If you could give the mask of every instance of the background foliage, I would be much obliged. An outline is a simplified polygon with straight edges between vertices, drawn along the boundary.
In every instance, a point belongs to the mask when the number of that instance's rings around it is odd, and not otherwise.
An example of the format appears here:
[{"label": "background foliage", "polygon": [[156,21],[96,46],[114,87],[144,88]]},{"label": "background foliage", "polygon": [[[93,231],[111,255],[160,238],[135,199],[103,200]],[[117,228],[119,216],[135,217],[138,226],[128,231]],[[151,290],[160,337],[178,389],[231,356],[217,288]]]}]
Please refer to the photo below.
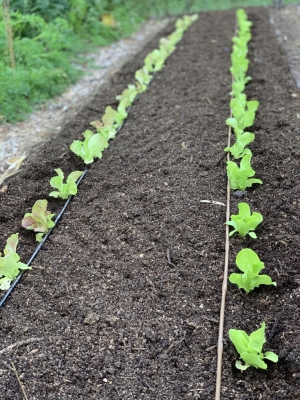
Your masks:
[{"label": "background foliage", "polygon": [[[68,85],[76,81],[80,75],[79,62],[83,60],[82,54],[96,46],[106,45],[137,30],[142,22],[149,18],[161,18],[167,16],[184,13],[243,6],[270,6],[273,0],[130,0],[9,0],[0,0],[0,122],[14,122],[26,118],[33,106],[61,93]],[[5,15],[5,5],[10,14]],[[289,0],[284,3],[295,3],[295,1]]]}]

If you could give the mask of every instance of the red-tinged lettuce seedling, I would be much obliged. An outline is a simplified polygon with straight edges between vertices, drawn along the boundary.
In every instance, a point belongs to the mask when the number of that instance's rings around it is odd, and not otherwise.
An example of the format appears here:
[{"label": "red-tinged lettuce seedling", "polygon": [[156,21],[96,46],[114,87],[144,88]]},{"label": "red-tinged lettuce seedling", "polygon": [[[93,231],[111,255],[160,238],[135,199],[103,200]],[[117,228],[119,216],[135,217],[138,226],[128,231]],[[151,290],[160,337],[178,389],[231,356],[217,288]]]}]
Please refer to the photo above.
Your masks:
[{"label": "red-tinged lettuce seedling", "polygon": [[259,224],[264,220],[261,214],[257,212],[253,212],[251,215],[251,211],[249,205],[242,202],[238,204],[239,214],[235,215],[231,214],[231,220],[226,222],[227,225],[231,226],[235,229],[230,232],[229,236],[232,236],[236,231],[244,238],[248,233],[251,238],[257,239],[257,237],[254,231]]},{"label": "red-tinged lettuce seedling", "polygon": [[53,222],[52,219],[55,214],[51,214],[51,212],[47,210],[47,206],[48,202],[44,199],[45,200],[37,200],[32,208],[32,213],[26,213],[22,221],[22,226],[27,229],[35,231],[33,232],[38,232],[36,236],[36,241],[41,242],[44,236],[49,230],[55,226],[54,220]]},{"label": "red-tinged lettuce seedling", "polygon": [[270,276],[266,275],[259,275],[260,271],[264,268],[264,263],[260,261],[258,256],[252,249],[246,248],[240,251],[237,255],[236,260],[236,264],[239,270],[243,272],[242,274],[238,273],[232,273],[229,277],[230,282],[237,285],[240,289],[244,289],[246,293],[248,293],[258,286],[263,285],[272,285],[276,286],[276,283],[271,280]]},{"label": "red-tinged lettuce seedling", "polygon": [[117,130],[121,125],[126,118],[127,118],[126,103],[125,101],[120,101],[119,105],[117,110],[115,110],[110,106],[106,107],[105,113],[102,117],[103,125],[105,125],[101,128],[97,131],[103,134],[107,136],[108,134],[108,139],[114,138],[117,132]]},{"label": "red-tinged lettuce seedling", "polygon": [[242,360],[246,364],[244,364],[239,360],[237,360],[235,366],[242,371],[245,370],[251,366],[257,368],[267,370],[267,364],[262,360],[266,359],[274,362],[278,362],[278,356],[273,352],[268,351],[264,353],[262,351],[263,346],[266,341],[265,336],[265,322],[262,322],[261,328],[248,335],[245,331],[232,329],[229,330],[229,338],[233,343]]},{"label": "red-tinged lettuce seedling", "polygon": [[243,156],[240,162],[240,168],[236,163],[232,161],[227,161],[227,174],[230,181],[230,185],[231,189],[236,190],[244,190],[249,187],[256,183],[261,184],[263,183],[260,179],[250,178],[255,175],[255,171],[251,168],[251,162],[252,154],[247,154]]},{"label": "red-tinged lettuce seedling", "polygon": [[70,174],[67,178],[66,183],[63,183],[64,178],[64,174],[60,168],[54,170],[57,174],[58,175],[50,179],[50,184],[53,188],[57,189],[57,191],[53,191],[48,195],[57,198],[59,197],[63,199],[67,199],[70,195],[76,195],[77,193],[77,187],[76,182],[79,178],[82,175],[83,171],[75,171]]},{"label": "red-tinged lettuce seedling", "polygon": [[11,282],[19,275],[20,270],[32,269],[30,267],[23,263],[19,261],[20,258],[16,251],[17,246],[18,242],[18,234],[12,234],[7,240],[7,244],[4,250],[4,254],[3,258],[0,252],[0,290],[7,290],[10,286]]},{"label": "red-tinged lettuce seedling", "polygon": [[91,130],[86,130],[83,134],[85,141],[76,140],[71,144],[70,148],[72,152],[81,157],[85,164],[89,164],[93,162],[95,158],[102,158],[102,153],[104,149],[108,147],[108,136],[106,132],[99,131],[95,135]]}]

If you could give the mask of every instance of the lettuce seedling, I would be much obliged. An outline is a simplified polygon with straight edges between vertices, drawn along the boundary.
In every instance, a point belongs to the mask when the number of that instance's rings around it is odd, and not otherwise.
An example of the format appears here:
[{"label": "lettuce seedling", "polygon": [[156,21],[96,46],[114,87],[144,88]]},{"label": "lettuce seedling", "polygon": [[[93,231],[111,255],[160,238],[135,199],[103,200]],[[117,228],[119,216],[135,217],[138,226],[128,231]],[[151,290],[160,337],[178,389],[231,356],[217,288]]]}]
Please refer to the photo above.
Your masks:
[{"label": "lettuce seedling", "polygon": [[241,190],[245,190],[247,187],[251,187],[254,183],[262,184],[262,180],[254,178],[249,178],[254,176],[255,172],[252,168],[250,162],[251,162],[252,154],[247,154],[243,156],[240,162],[240,168],[236,163],[232,161],[227,161],[227,171],[228,177],[230,181],[230,185],[231,189],[235,190],[237,189]]},{"label": "lettuce seedling", "polygon": [[236,141],[231,147],[227,147],[223,150],[226,152],[230,152],[232,156],[236,159],[242,158],[243,156],[248,154],[252,155],[251,150],[249,149],[245,149],[245,147],[249,144],[255,139],[255,135],[252,133],[248,132],[244,132],[238,136]]},{"label": "lettuce seedling", "polygon": [[235,215],[231,215],[231,220],[226,222],[227,225],[231,226],[235,229],[230,232],[229,236],[232,236],[236,231],[244,238],[248,233],[251,238],[257,239],[257,237],[254,231],[259,224],[263,221],[263,217],[260,213],[256,212],[251,213],[249,205],[242,202],[238,204],[239,214]]},{"label": "lettuce seedling", "polygon": [[107,132],[102,131],[95,134],[91,130],[86,130],[83,134],[85,141],[76,140],[71,144],[70,148],[72,152],[81,157],[85,164],[89,164],[93,162],[96,157],[101,159],[103,150],[108,147],[108,136]]},{"label": "lettuce seedling", "polygon": [[48,195],[57,198],[59,197],[63,199],[67,199],[70,195],[76,195],[77,193],[77,187],[76,182],[79,178],[82,175],[83,171],[75,171],[70,174],[69,175],[66,181],[66,183],[63,183],[64,175],[61,169],[59,168],[54,170],[57,174],[58,175],[50,179],[50,185],[54,188],[58,189],[57,191],[53,191]]},{"label": "lettuce seedling", "polygon": [[235,81],[243,81],[245,84],[249,82],[250,78],[251,77],[246,77],[246,73],[248,69],[249,64],[249,60],[245,58],[240,54],[237,55],[234,51],[231,55],[232,66],[230,67],[230,71],[233,76]]},{"label": "lettuce seedling", "polygon": [[135,85],[128,85],[128,87],[123,91],[121,95],[116,96],[116,99],[120,101],[118,102],[123,102],[123,103],[126,108],[130,106],[134,101],[136,97],[138,94],[138,92]]},{"label": "lettuce seedling", "polygon": [[97,130],[102,136],[107,138],[108,140],[115,137],[117,133],[117,129],[121,126],[123,122],[127,117],[128,113],[127,114],[126,108],[127,100],[120,101],[117,111],[110,106],[106,107],[105,113],[102,117],[103,124],[99,121],[95,121],[91,124],[96,127]]},{"label": "lettuce seedling", "polygon": [[230,101],[230,107],[233,111],[233,116],[237,117],[245,111],[245,110],[250,111],[255,113],[258,109],[259,103],[257,100],[252,100],[248,101],[246,100],[246,96],[243,92],[241,94],[234,98]]},{"label": "lettuce seedling", "polygon": [[232,92],[231,90],[230,95],[236,98],[237,97],[244,91],[246,83],[244,82],[246,81],[234,81],[232,84]]},{"label": "lettuce seedling", "polygon": [[267,369],[267,364],[262,360],[267,359],[273,362],[278,362],[278,356],[273,352],[268,351],[264,353],[262,351],[263,346],[266,341],[265,336],[265,322],[262,322],[261,328],[248,335],[245,331],[232,329],[229,330],[229,338],[233,343],[241,358],[245,364],[244,364],[239,360],[237,360],[235,366],[242,371],[245,370],[251,366],[257,368],[263,369]]},{"label": "lettuce seedling", "polygon": [[226,124],[230,126],[234,129],[234,132],[237,136],[243,133],[245,128],[253,125],[255,117],[255,113],[251,111],[246,111],[242,109],[240,109],[236,108],[232,110],[234,117],[229,118],[226,120]]},{"label": "lettuce seedling", "polygon": [[175,49],[176,44],[182,39],[182,38],[184,30],[180,30],[181,29],[174,31],[174,32],[167,36],[167,40],[169,41],[170,45],[170,50],[171,48],[173,52],[173,45]]},{"label": "lettuce seedling", "polygon": [[167,55],[166,58],[174,51],[176,47],[174,41],[173,42],[171,41],[167,38],[161,38],[159,41],[159,50],[165,52],[166,52]]},{"label": "lettuce seedling", "polygon": [[229,277],[229,281],[237,285],[240,289],[244,289],[248,293],[252,290],[260,285],[272,285],[276,286],[276,282],[273,282],[268,275],[259,275],[260,271],[264,268],[264,263],[260,261],[258,256],[252,249],[246,248],[240,251],[237,255],[236,260],[236,264],[239,269],[243,272],[242,274],[238,273],[232,273]]},{"label": "lettuce seedling", "polygon": [[56,225],[52,219],[55,214],[51,214],[51,212],[47,210],[47,206],[48,202],[44,199],[45,200],[37,200],[32,208],[32,213],[26,213],[22,221],[22,225],[24,228],[38,232],[36,236],[36,241],[41,242],[43,238],[44,234],[46,234],[50,228],[52,228]]},{"label": "lettuce seedling", "polygon": [[198,15],[196,14],[192,14],[194,15],[186,15],[181,18],[177,19],[176,24],[175,22],[176,30],[176,31],[180,31],[184,32],[192,23],[198,19]]},{"label": "lettuce seedling", "polygon": [[32,269],[30,267],[23,263],[19,261],[20,259],[16,251],[17,246],[18,242],[18,234],[13,234],[7,239],[7,243],[3,253],[5,253],[3,257],[0,252],[0,290],[7,290],[10,286],[11,282],[18,276],[20,270]]},{"label": "lettuce seedling", "polygon": [[240,30],[245,31],[249,31],[250,27],[252,26],[252,22],[247,20],[247,14],[244,9],[238,9],[236,12],[237,22],[239,26]]},{"label": "lettuce seedling", "polygon": [[158,71],[162,69],[164,65],[165,61],[165,59],[164,52],[163,52],[158,49],[156,49],[147,55],[147,56],[144,61],[145,66],[147,70],[149,73]]},{"label": "lettuce seedling", "polygon": [[147,85],[149,84],[152,78],[152,75],[150,75],[145,67],[143,67],[135,72],[135,78],[137,82],[137,89],[139,93],[140,93],[146,90],[147,89]]}]

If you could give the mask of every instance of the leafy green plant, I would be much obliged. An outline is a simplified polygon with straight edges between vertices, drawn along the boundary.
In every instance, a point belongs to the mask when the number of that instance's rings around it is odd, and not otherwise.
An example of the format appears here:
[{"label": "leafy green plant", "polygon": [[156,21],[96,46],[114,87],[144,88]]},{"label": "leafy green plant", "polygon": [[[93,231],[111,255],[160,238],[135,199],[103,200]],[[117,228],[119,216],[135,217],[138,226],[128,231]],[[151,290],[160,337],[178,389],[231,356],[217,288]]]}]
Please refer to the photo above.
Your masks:
[{"label": "leafy green plant", "polygon": [[86,130],[83,134],[85,140],[83,141],[77,140],[73,141],[70,147],[71,151],[80,157],[81,157],[85,164],[89,164],[93,162],[95,158],[102,158],[102,153],[104,149],[108,147],[108,135],[103,132],[99,132],[95,134],[91,130]]},{"label": "leafy green plant", "polygon": [[3,257],[0,252],[0,290],[7,290],[10,286],[11,282],[18,276],[20,270],[32,269],[30,267],[23,263],[19,261],[20,259],[19,255],[17,254],[16,250],[18,243],[18,234],[13,234],[7,239],[7,243],[3,253],[5,253]]},{"label": "leafy green plant", "polygon": [[138,93],[137,89],[135,85],[128,85],[128,87],[123,91],[121,95],[116,96],[116,99],[119,100],[120,104],[122,101],[123,103],[126,108],[130,106],[134,101]]},{"label": "leafy green plant", "polygon": [[231,220],[226,222],[227,225],[231,226],[235,229],[230,232],[229,236],[232,236],[236,231],[244,238],[248,233],[252,238],[256,239],[257,237],[254,231],[259,224],[264,220],[261,214],[257,212],[253,212],[251,215],[251,211],[249,205],[242,202],[238,204],[239,214],[234,215],[233,213],[231,216]]},{"label": "leafy green plant", "polygon": [[227,147],[223,150],[226,152],[230,152],[232,156],[236,159],[242,158],[243,156],[248,154],[252,155],[252,153],[250,149],[244,148],[249,144],[255,139],[255,135],[252,133],[248,132],[244,132],[238,136],[236,141],[231,147]]},{"label": "leafy green plant", "polygon": [[261,328],[253,332],[249,336],[245,331],[241,330],[229,329],[229,338],[233,343],[241,358],[245,364],[244,364],[239,360],[237,360],[235,366],[242,371],[245,370],[251,366],[257,368],[263,369],[267,369],[267,364],[262,360],[266,359],[274,362],[278,362],[278,356],[273,352],[268,351],[264,353],[262,351],[263,346],[266,341],[265,336],[265,322],[262,322]]},{"label": "leafy green plant", "polygon": [[250,111],[254,113],[256,112],[259,106],[259,102],[257,100],[253,100],[247,101],[245,93],[241,93],[236,96],[232,99],[230,103],[230,108],[232,109],[234,117],[240,117],[238,116],[246,111],[244,110]]},{"label": "leafy green plant", "polygon": [[140,93],[146,90],[147,88],[147,86],[150,82],[152,78],[152,75],[150,75],[145,66],[144,67],[140,69],[135,72],[135,78],[137,82],[137,89],[139,93]]},{"label": "leafy green plant", "polygon": [[127,118],[128,112],[127,114],[126,108],[128,101],[128,97],[120,101],[119,105],[117,110],[115,110],[110,106],[106,107],[105,113],[102,117],[102,121],[94,121],[90,124],[95,127],[100,135],[106,138],[110,139],[115,137],[118,128],[122,125],[123,121]]},{"label": "leafy green plant", "polygon": [[116,111],[110,106],[106,107],[105,113],[102,119],[104,126],[111,126],[115,128],[116,129],[120,127],[123,122],[127,117],[128,114],[126,110],[126,102],[121,100]]},{"label": "leafy green plant", "polygon": [[76,182],[79,178],[82,175],[83,171],[75,171],[69,174],[67,178],[66,183],[63,183],[64,178],[64,174],[60,168],[54,170],[57,174],[58,175],[50,179],[50,185],[54,188],[59,189],[55,191],[53,191],[48,195],[57,198],[59,197],[63,199],[67,199],[70,195],[76,195],[77,193],[77,187]]},{"label": "leafy green plant", "polygon": [[242,274],[238,273],[232,273],[229,277],[229,281],[237,285],[240,289],[244,289],[248,293],[260,285],[272,285],[276,286],[276,282],[273,282],[268,275],[259,275],[260,271],[264,268],[264,263],[260,261],[258,255],[252,250],[248,248],[244,248],[237,255],[236,260],[236,264],[239,269],[243,272]]},{"label": "leafy green plant", "polygon": [[255,100],[249,101],[247,102],[244,94],[239,93],[236,97],[231,100],[230,105],[232,111],[233,117],[227,119],[226,124],[232,127],[237,137],[243,133],[245,128],[253,125],[255,117],[255,113],[259,105],[259,102]]},{"label": "leafy green plant", "polygon": [[226,120],[226,124],[230,126],[234,129],[234,133],[238,136],[243,133],[245,128],[253,125],[255,117],[255,113],[251,111],[242,111],[237,117],[233,117],[229,118]]},{"label": "leafy green plant", "polygon": [[244,90],[246,85],[245,81],[234,81],[232,84],[232,91],[229,93],[234,97],[238,97]]},{"label": "leafy green plant", "polygon": [[245,83],[245,84],[249,82],[251,78],[246,76],[246,73],[248,69],[249,64],[249,60],[245,58],[243,54],[236,54],[234,51],[231,56],[232,66],[230,67],[230,71],[234,77],[235,81],[239,82],[240,81]]},{"label": "leafy green plant", "polygon": [[155,72],[161,70],[163,67],[165,62],[165,58],[163,52],[158,49],[156,49],[149,53],[144,60],[144,63],[146,68],[149,73]]},{"label": "leafy green plant", "polygon": [[56,225],[52,219],[55,214],[51,214],[51,212],[47,210],[47,206],[48,202],[44,199],[45,200],[37,200],[32,208],[32,213],[26,213],[22,221],[22,226],[27,229],[32,230],[35,232],[38,232],[36,236],[36,241],[41,242],[43,238],[43,236],[47,233],[49,229],[54,227]]},{"label": "leafy green plant", "polygon": [[247,187],[251,187],[254,183],[262,184],[262,181],[260,179],[250,178],[255,175],[255,171],[252,168],[250,162],[251,162],[252,154],[245,154],[240,162],[240,168],[236,163],[232,161],[227,161],[227,171],[228,177],[230,181],[230,185],[231,189],[235,190],[237,189],[241,190],[245,190]]}]

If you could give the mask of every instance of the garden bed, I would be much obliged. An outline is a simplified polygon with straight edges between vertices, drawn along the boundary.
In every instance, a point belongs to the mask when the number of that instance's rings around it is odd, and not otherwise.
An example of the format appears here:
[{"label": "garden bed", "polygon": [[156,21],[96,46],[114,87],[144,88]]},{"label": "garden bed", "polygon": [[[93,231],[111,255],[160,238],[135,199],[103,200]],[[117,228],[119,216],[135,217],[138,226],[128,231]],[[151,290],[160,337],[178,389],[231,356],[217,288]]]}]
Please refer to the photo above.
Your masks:
[{"label": "garden bed", "polygon": [[[102,160],[93,164],[72,202],[35,261],[33,270],[26,274],[1,311],[1,341],[3,349],[11,344],[33,338],[32,342],[1,353],[0,380],[2,389],[0,399],[23,399],[17,379],[9,367],[12,359],[30,399],[212,399],[215,390],[216,350],[224,258],[225,206],[203,202],[199,200],[226,202],[226,181],[225,160],[220,160],[227,142],[226,119],[229,115],[230,67],[231,39],[234,33],[235,12],[200,13],[198,20],[187,31],[163,70],[157,74],[147,90],[134,105],[124,127],[105,152]],[[265,218],[257,232],[258,240],[231,237],[230,272],[235,270],[234,256],[243,247],[251,246],[265,264],[265,270],[277,283],[277,287],[262,287],[247,296],[233,285],[229,285],[226,308],[222,389],[222,399],[294,399],[300,396],[299,303],[300,291],[299,254],[299,213],[300,97],[282,50],[269,23],[267,10],[250,8],[247,15],[253,24],[249,55],[251,81],[246,90],[247,98],[259,100],[260,105],[253,131],[257,136],[251,147],[253,151],[253,166],[264,185],[249,189],[244,199]],[[134,79],[134,72],[142,65],[144,57],[157,45],[157,36],[133,60],[129,61],[72,121],[28,163],[24,170],[10,180],[0,194],[1,250],[11,233],[20,232],[18,251],[25,263],[35,248],[33,233],[20,228],[21,220],[37,199],[46,198],[50,190],[49,181],[58,166],[66,173],[84,168],[83,164],[69,149],[70,143],[89,127],[89,122],[101,118],[107,105],[116,105],[115,97]],[[237,355],[226,334],[230,328],[243,329],[249,333],[258,328],[266,320],[268,341],[264,347],[275,352],[281,357],[277,364],[270,363],[267,371],[248,370],[242,374],[234,366]],[[49,198],[49,210],[59,213],[61,201]],[[239,199],[232,197],[232,213],[236,213]],[[171,23],[159,37],[174,30]]]}]

